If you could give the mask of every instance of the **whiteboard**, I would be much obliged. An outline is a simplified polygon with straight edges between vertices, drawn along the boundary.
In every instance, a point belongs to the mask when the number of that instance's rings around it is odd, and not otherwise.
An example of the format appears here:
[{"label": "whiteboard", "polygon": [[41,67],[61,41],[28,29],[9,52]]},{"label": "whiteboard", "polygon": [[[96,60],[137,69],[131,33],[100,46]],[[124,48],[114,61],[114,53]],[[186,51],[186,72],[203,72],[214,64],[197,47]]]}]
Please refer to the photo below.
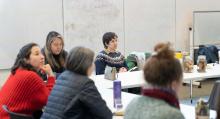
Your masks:
[{"label": "whiteboard", "polygon": [[1,36],[0,45],[0,52],[1,56],[0,61],[0,69],[4,69],[12,67],[13,64],[20,48],[25,44],[31,42],[35,42],[42,45],[45,44],[46,40],[46,36],[49,31],[54,30],[63,33],[62,10],[62,1],[60,0],[0,0],[0,38]]},{"label": "whiteboard", "polygon": [[175,0],[156,0],[137,0],[139,1],[131,0],[64,0],[64,30],[66,46],[67,49],[79,45],[88,47],[95,51],[96,53],[103,49],[102,38],[103,34],[108,31],[112,31],[117,33],[119,37],[118,50],[126,55],[133,51],[151,52],[155,44],[159,43],[157,42],[169,41],[175,45]]},{"label": "whiteboard", "polygon": [[118,36],[118,50],[122,52],[123,54],[124,48],[124,40],[123,19],[123,0],[64,0],[64,32],[65,36],[66,48],[69,49],[73,48],[75,46],[84,46],[90,48],[96,53],[97,53],[104,49],[104,47],[102,41],[102,37],[105,32],[115,32]]},{"label": "whiteboard", "polygon": [[194,18],[193,16],[194,23],[193,21],[194,33],[194,46],[204,45],[211,44],[215,45],[220,45],[220,11],[196,11],[198,12],[194,12]]}]

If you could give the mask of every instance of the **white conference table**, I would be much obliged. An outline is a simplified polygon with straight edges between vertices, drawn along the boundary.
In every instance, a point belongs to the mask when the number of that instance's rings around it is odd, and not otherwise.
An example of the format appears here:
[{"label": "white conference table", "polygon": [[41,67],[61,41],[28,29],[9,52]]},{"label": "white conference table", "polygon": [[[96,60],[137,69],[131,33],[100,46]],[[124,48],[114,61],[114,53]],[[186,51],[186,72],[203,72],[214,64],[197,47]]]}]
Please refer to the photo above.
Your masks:
[{"label": "white conference table", "polygon": [[[185,104],[180,104],[180,108],[183,115],[184,115],[185,119],[195,119],[195,107],[194,106],[184,105]],[[216,115],[217,117],[216,111],[210,110],[210,115],[209,119],[216,119]]]},{"label": "white conference table", "polygon": [[[117,79],[121,81],[122,85],[122,89],[135,87],[139,87],[146,83],[144,82],[143,71],[135,71],[133,72],[128,72],[118,73],[118,77]],[[194,70],[192,73],[183,73],[183,81],[194,81],[207,78],[213,78],[220,77],[220,65],[218,64],[213,65],[215,66],[209,65],[208,66],[207,71],[204,73],[199,73],[195,67]],[[104,83],[106,83],[104,87],[109,88],[113,88],[113,85],[109,82],[113,82],[112,81],[104,78],[104,75],[94,75],[90,77],[99,84]],[[155,75],[157,75],[156,73]]]},{"label": "white conference table", "polygon": [[197,71],[197,66],[194,66],[194,69],[192,73],[184,73],[183,81],[185,82],[188,81],[190,82],[190,92],[191,104],[192,102],[192,93],[193,81],[202,80],[200,79],[215,78],[220,77],[220,64],[208,64],[207,67],[206,72],[202,73],[201,73]]},{"label": "white conference table", "polygon": [[[141,86],[146,82],[143,79],[143,72],[141,71],[136,71],[132,72],[128,72],[118,73],[118,77],[117,79],[121,81],[122,90],[123,89],[135,87],[139,87]],[[104,78],[104,75],[94,75],[90,77],[96,84],[97,85],[99,85],[106,88],[113,88],[113,81],[109,80]]]},{"label": "white conference table", "polygon": [[[113,90],[111,89],[106,89],[102,87],[97,87],[102,97],[106,102],[107,105],[112,112],[112,113],[116,112],[116,110],[113,105],[114,104],[113,101]],[[129,93],[123,92],[122,92],[121,96],[122,98],[122,102],[123,108],[120,110],[124,111],[125,111],[125,110],[127,106],[133,98],[140,96],[138,95]],[[123,119],[123,116],[113,116],[113,119]]]},{"label": "white conference table", "polygon": [[[114,104],[113,101],[113,90],[111,89],[102,89],[98,88],[99,91],[103,99],[106,101],[107,105],[112,112],[115,112],[116,110],[113,105]],[[122,98],[122,103],[123,107],[122,110],[126,110],[125,109],[132,99],[136,97],[139,97],[140,95],[133,94],[124,92],[123,91],[121,96]]]},{"label": "white conference table", "polygon": [[[113,111],[111,112],[115,112],[116,110],[113,106],[113,90],[111,89],[106,89],[102,87],[98,87],[98,89],[102,97],[106,102],[108,107]],[[181,111],[185,118],[186,119],[195,119],[195,107],[187,105],[181,104],[180,105]],[[130,102],[131,100],[140,96],[140,95],[133,94],[124,92],[122,92],[122,101],[123,107],[122,109],[124,112],[127,106]],[[216,112],[211,110],[210,113],[210,119],[215,119],[216,116]],[[114,116],[113,119],[123,119],[123,116]]]},{"label": "white conference table", "polygon": [[[207,69],[205,73],[201,73],[197,72],[196,66],[194,66],[194,71],[191,73],[184,73],[183,76],[183,81],[190,81],[190,97],[192,102],[192,82],[198,80],[208,78],[213,78],[220,77],[220,64],[215,64],[213,67],[213,64],[208,64]],[[121,81],[122,89],[137,87],[140,87],[146,83],[144,80],[143,73],[143,71],[135,71],[133,72],[128,72],[118,73],[118,77],[117,79]],[[90,78],[93,79],[96,85],[99,86],[107,88],[113,88],[113,81],[109,80],[104,78],[104,75],[94,75]],[[156,73],[155,75],[157,75]]]}]

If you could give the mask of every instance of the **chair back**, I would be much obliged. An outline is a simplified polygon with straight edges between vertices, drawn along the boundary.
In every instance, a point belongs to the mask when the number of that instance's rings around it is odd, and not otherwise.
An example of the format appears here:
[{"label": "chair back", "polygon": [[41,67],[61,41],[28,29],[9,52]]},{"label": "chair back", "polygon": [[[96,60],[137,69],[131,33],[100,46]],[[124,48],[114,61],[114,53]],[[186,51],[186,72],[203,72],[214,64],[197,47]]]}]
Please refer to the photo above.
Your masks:
[{"label": "chair back", "polygon": [[218,107],[218,101],[220,103],[219,99],[220,95],[220,80],[218,79],[214,84],[212,91],[210,95],[209,99],[208,103],[209,101],[209,108],[213,110],[218,110],[220,107]]},{"label": "chair back", "polygon": [[3,105],[2,107],[4,111],[5,111],[9,114],[10,118],[11,119],[35,119],[30,115],[29,115],[17,113],[10,111],[6,105]]}]

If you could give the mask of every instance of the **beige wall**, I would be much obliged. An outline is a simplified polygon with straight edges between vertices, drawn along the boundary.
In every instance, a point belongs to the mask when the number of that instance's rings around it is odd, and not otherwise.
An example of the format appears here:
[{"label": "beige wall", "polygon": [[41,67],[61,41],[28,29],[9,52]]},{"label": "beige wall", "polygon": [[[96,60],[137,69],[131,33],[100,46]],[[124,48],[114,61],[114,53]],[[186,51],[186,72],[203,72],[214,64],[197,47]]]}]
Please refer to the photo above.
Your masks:
[{"label": "beige wall", "polygon": [[176,0],[176,49],[179,50],[185,50],[189,51],[189,47],[190,43],[189,38],[189,33],[188,28],[191,27],[192,27],[193,15],[193,11],[220,11],[220,6],[219,8],[220,2],[220,0]]},{"label": "beige wall", "polygon": [[[110,7],[113,17],[118,15],[118,19],[113,20],[111,21],[115,21],[111,24],[120,24],[118,27],[120,28],[119,31],[112,29],[117,29],[116,27],[109,29],[104,29],[105,31],[109,30],[113,30],[119,34],[119,50],[123,53],[127,54],[133,51],[151,51],[155,44],[161,41],[171,41],[175,46],[176,50],[182,50],[189,51],[189,44],[190,46],[188,28],[192,26],[192,15],[193,11],[220,11],[220,0],[135,0],[118,0],[104,0],[107,1],[113,1],[109,3],[115,7]],[[66,31],[64,36],[66,36],[65,43],[66,43],[66,49],[70,49],[77,45],[82,45],[87,47],[91,47],[97,54],[102,48],[103,50],[103,45],[100,39],[103,31],[98,35],[99,37],[95,39],[93,43],[89,42],[83,42],[78,39],[74,41],[74,32]],[[71,13],[68,13],[72,10],[65,9],[65,22],[70,21],[75,22],[73,18],[78,16],[73,17]],[[8,70],[0,70],[0,84],[5,81],[8,74]],[[45,38],[40,38],[46,36],[46,31],[44,36],[39,38],[34,36],[30,34],[26,35],[30,38],[35,38],[35,42],[41,39],[45,40]],[[1,58],[2,62],[0,66],[4,64],[4,59],[9,54],[1,54]],[[66,0],[64,6],[69,9],[68,3],[73,1],[71,0]],[[12,52],[16,53],[18,52],[14,49],[8,49]],[[6,52],[4,48],[0,47],[1,52]],[[9,58],[13,64],[14,58]],[[101,19],[104,13],[99,15],[100,19]],[[5,43],[5,39],[3,37],[2,41]],[[113,8],[118,8],[115,12]],[[15,42],[15,39],[12,39],[13,43]],[[118,12],[121,14],[113,14]],[[124,34],[120,32],[122,30]],[[25,40],[22,37],[21,40]],[[45,44],[39,44],[42,46]],[[87,36],[87,34],[82,36]],[[106,9],[108,13],[108,9]],[[108,28],[110,27],[104,26]],[[15,44],[18,42],[17,40]]]}]

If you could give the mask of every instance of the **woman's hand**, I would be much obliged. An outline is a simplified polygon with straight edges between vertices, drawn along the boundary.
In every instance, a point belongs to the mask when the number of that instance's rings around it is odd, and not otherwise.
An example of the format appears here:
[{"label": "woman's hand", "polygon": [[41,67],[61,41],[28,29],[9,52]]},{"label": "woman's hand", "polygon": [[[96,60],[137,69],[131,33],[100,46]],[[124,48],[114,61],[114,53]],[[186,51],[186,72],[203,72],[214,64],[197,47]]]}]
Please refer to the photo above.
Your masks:
[{"label": "woman's hand", "polygon": [[45,64],[47,65],[43,65],[41,68],[44,72],[45,70],[45,73],[49,76],[54,76],[53,72],[49,64]]}]

